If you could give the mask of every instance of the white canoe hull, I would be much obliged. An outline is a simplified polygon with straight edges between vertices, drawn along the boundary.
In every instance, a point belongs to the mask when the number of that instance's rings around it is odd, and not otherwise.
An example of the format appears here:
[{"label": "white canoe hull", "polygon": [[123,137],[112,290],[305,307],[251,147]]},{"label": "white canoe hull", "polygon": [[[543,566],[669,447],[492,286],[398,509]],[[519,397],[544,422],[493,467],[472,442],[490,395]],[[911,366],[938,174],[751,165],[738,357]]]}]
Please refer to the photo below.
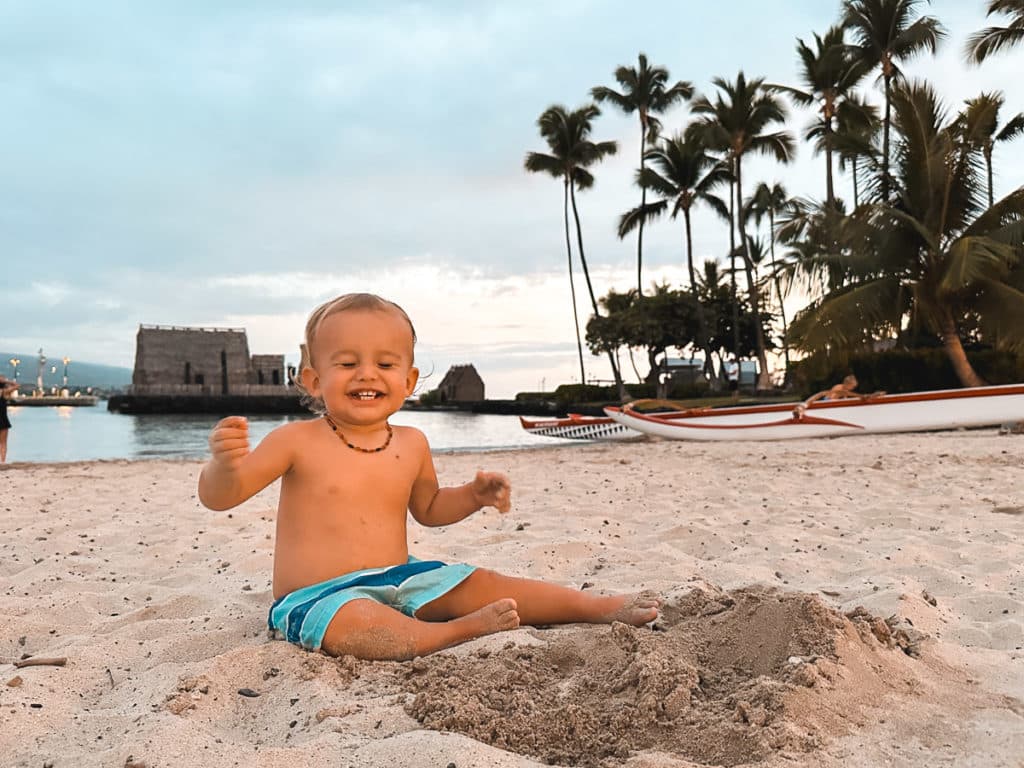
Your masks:
[{"label": "white canoe hull", "polygon": [[618,440],[640,438],[642,434],[618,423],[611,418],[586,416],[572,414],[568,417],[562,418],[531,421],[520,417],[521,424],[527,432],[542,436],[578,440]]},{"label": "white canoe hull", "polygon": [[706,441],[746,441],[777,440],[850,435],[939,430],[996,425],[1024,420],[1024,384],[879,396],[868,400],[851,399],[813,402],[801,416],[794,412],[799,403],[697,410],[669,413],[648,414],[616,408],[605,408],[606,414],[619,424],[639,432],[670,439]]}]

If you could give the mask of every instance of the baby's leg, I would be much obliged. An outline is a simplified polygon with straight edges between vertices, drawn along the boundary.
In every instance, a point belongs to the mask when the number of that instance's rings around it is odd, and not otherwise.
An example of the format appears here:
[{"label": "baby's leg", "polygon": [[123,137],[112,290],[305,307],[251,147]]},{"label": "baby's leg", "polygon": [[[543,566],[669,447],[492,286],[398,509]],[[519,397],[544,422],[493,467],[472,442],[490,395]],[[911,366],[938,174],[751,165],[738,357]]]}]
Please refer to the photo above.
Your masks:
[{"label": "baby's leg", "polygon": [[337,656],[348,654],[367,660],[402,660],[424,655],[473,638],[518,627],[519,621],[514,600],[504,599],[492,601],[452,620],[433,623],[411,618],[391,608],[368,599],[355,599],[342,606],[329,624],[322,643],[322,649],[330,655]]},{"label": "baby's leg", "polygon": [[619,621],[638,627],[657,618],[660,601],[640,595],[599,595],[539,581],[505,576],[486,569],[477,569],[464,581],[448,593],[419,609],[417,616],[428,621],[442,621],[459,616],[465,616],[501,598],[511,598],[515,601],[521,624],[532,625],[555,624],[579,622],[604,623]]}]

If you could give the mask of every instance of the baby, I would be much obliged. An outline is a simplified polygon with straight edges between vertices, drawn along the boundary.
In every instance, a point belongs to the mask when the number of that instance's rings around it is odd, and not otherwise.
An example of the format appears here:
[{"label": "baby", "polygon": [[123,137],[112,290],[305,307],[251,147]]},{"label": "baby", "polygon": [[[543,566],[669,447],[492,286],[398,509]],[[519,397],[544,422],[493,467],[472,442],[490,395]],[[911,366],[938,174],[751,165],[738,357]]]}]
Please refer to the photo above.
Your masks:
[{"label": "baby", "polygon": [[299,384],[321,417],[277,427],[250,452],[246,419],[228,416],[216,425],[209,438],[212,456],[199,477],[199,498],[210,510],[225,510],[242,503],[278,478],[282,478],[277,524],[270,625],[291,642],[334,655],[350,654],[365,659],[411,659],[477,637],[520,626],[577,622],[645,624],[657,618],[659,601],[638,595],[597,595],[539,581],[510,577],[470,565],[418,560],[408,553],[407,510],[420,525],[441,526],[458,522],[487,505],[508,513],[511,502],[510,480],[501,473],[478,472],[472,481],[457,487],[439,488],[428,442],[420,431],[387,423],[415,388],[419,373],[414,364],[415,330],[401,307],[371,294],[346,294],[315,308],[306,325]]}]

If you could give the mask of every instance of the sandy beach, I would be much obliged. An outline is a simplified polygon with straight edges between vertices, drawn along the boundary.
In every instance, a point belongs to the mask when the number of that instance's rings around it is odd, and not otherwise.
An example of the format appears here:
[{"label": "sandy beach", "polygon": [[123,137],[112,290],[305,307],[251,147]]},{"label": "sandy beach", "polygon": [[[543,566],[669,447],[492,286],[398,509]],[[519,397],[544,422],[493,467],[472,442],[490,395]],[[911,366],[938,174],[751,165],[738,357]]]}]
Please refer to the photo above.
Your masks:
[{"label": "sandy beach", "polygon": [[[487,511],[446,529],[409,528],[412,553],[595,590],[660,592],[666,604],[653,629],[610,626],[524,627],[406,663],[333,660],[267,637],[277,484],[231,512],[209,512],[196,499],[197,462],[104,462],[0,467],[0,764],[7,766],[409,766],[627,765],[636,768],[699,766],[1022,766],[1024,736],[1024,438],[990,430],[778,443],[702,445],[664,442],[570,445],[528,451],[441,455],[435,459],[442,484],[463,483],[478,467],[506,471],[514,483],[513,511],[505,517]],[[14,666],[24,658],[66,658],[65,666]]]}]

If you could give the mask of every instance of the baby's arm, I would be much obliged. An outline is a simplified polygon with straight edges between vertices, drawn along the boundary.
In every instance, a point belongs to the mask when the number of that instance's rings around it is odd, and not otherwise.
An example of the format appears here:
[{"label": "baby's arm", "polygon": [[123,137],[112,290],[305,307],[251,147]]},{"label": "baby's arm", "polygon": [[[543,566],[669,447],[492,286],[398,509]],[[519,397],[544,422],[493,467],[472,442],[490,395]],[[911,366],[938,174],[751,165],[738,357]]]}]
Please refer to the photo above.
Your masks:
[{"label": "baby's arm", "polygon": [[409,506],[412,516],[421,524],[427,526],[442,526],[457,522],[486,506],[492,506],[502,513],[509,512],[511,505],[511,489],[508,477],[501,473],[478,471],[473,481],[460,486],[440,488],[437,479],[429,448],[424,437],[420,436],[423,454],[420,471],[412,487]]},{"label": "baby's arm", "polygon": [[290,434],[298,425],[285,425],[274,430],[262,440],[254,451],[249,451],[248,422],[244,417],[232,416],[221,420],[212,430],[209,441],[212,456],[201,472],[198,487],[199,498],[206,507],[213,510],[226,510],[240,504],[267,486],[290,468],[292,455]]}]

